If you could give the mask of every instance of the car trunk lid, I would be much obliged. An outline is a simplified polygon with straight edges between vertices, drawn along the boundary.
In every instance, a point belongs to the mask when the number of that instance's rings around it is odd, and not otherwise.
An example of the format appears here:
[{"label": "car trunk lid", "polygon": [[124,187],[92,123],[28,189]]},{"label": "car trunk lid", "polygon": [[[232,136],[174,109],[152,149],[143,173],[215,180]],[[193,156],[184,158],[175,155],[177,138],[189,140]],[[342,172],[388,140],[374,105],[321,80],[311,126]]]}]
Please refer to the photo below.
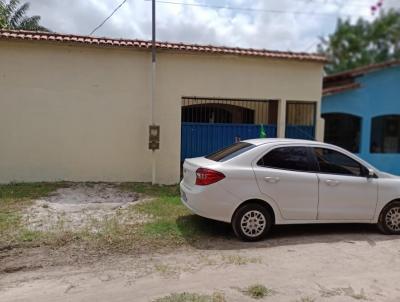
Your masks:
[{"label": "car trunk lid", "polygon": [[206,157],[198,157],[196,158],[187,159],[184,161],[183,168],[183,183],[187,186],[194,186],[196,182],[196,173],[197,169],[202,168],[208,168],[215,164],[216,162],[210,160],[205,158]]}]

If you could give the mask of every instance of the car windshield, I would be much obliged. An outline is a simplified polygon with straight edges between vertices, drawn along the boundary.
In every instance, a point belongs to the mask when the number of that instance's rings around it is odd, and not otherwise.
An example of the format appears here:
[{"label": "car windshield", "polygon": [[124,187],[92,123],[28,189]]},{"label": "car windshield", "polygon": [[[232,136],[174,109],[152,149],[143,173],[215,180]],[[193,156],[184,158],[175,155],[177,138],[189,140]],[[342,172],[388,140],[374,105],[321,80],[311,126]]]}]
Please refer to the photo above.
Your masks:
[{"label": "car windshield", "polygon": [[246,142],[239,142],[230,146],[205,156],[205,158],[215,161],[219,162],[223,162],[233,158],[252,149],[257,146]]}]

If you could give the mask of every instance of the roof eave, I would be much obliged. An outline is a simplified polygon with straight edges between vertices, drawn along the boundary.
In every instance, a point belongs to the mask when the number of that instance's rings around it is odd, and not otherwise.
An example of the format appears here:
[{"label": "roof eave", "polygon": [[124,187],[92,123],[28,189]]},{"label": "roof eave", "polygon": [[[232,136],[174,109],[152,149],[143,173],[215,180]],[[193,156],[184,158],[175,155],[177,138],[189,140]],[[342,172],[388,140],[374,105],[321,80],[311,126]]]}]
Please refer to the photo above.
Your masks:
[{"label": "roof eave", "polygon": [[324,97],[341,93],[343,93],[360,88],[362,84],[358,83],[352,83],[350,84],[340,86],[327,88],[323,90],[323,97]]},{"label": "roof eave", "polygon": [[364,74],[376,71],[383,69],[392,67],[400,65],[400,60],[391,60],[385,62],[373,64],[368,65],[349,70],[337,73],[330,75],[324,77],[324,82],[332,82],[349,78],[353,78],[361,76],[365,75]]},{"label": "roof eave", "polygon": [[[139,40],[116,39],[101,37],[84,36],[63,34],[48,32],[40,32],[8,30],[0,30],[0,40],[13,41],[34,41],[41,42],[45,41],[53,43],[66,43],[70,45],[81,45],[105,47],[131,48],[142,49],[151,49],[151,41]],[[301,53],[278,51],[274,51],[262,49],[251,49],[230,47],[207,45],[189,44],[181,43],[161,42],[157,41],[156,44],[158,51],[170,51],[207,54],[216,54],[244,56],[292,60],[317,62],[323,64],[327,62],[327,58],[319,54]]]}]

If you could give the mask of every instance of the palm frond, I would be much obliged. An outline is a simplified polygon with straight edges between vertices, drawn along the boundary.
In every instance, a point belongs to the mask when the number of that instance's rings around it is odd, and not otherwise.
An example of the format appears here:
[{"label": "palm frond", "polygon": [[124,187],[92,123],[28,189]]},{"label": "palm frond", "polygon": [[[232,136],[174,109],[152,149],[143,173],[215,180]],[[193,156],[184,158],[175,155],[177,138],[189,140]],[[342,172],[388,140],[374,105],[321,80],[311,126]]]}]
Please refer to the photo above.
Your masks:
[{"label": "palm frond", "polygon": [[10,0],[8,4],[5,5],[5,13],[8,20],[9,20],[13,13],[17,8],[19,4],[20,0]]},{"label": "palm frond", "polygon": [[36,31],[49,31],[48,29],[44,27],[39,24],[41,16],[34,16],[30,17],[24,17],[15,29],[20,29]]},{"label": "palm frond", "polygon": [[19,29],[39,31],[49,31],[48,29],[40,25],[40,16],[27,16],[27,12],[28,12],[31,5],[27,2],[20,5],[21,0],[9,0],[7,3],[7,0],[0,0],[0,29]]},{"label": "palm frond", "polygon": [[4,1],[2,0],[0,0],[0,29],[5,28],[7,23],[5,14],[6,6]]},{"label": "palm frond", "polygon": [[11,27],[16,28],[21,21],[22,21],[26,14],[29,9],[30,5],[29,3],[25,3],[16,9],[10,17],[9,20]]}]

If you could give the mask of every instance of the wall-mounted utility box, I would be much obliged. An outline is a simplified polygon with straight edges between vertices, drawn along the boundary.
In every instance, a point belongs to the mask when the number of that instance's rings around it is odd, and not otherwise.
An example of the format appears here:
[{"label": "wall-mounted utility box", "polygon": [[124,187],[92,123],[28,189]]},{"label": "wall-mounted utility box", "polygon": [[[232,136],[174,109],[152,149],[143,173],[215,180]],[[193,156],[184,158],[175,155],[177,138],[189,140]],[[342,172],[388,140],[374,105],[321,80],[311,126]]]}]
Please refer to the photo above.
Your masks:
[{"label": "wall-mounted utility box", "polygon": [[160,146],[160,126],[158,125],[150,125],[149,128],[149,149],[153,150],[158,150]]}]

